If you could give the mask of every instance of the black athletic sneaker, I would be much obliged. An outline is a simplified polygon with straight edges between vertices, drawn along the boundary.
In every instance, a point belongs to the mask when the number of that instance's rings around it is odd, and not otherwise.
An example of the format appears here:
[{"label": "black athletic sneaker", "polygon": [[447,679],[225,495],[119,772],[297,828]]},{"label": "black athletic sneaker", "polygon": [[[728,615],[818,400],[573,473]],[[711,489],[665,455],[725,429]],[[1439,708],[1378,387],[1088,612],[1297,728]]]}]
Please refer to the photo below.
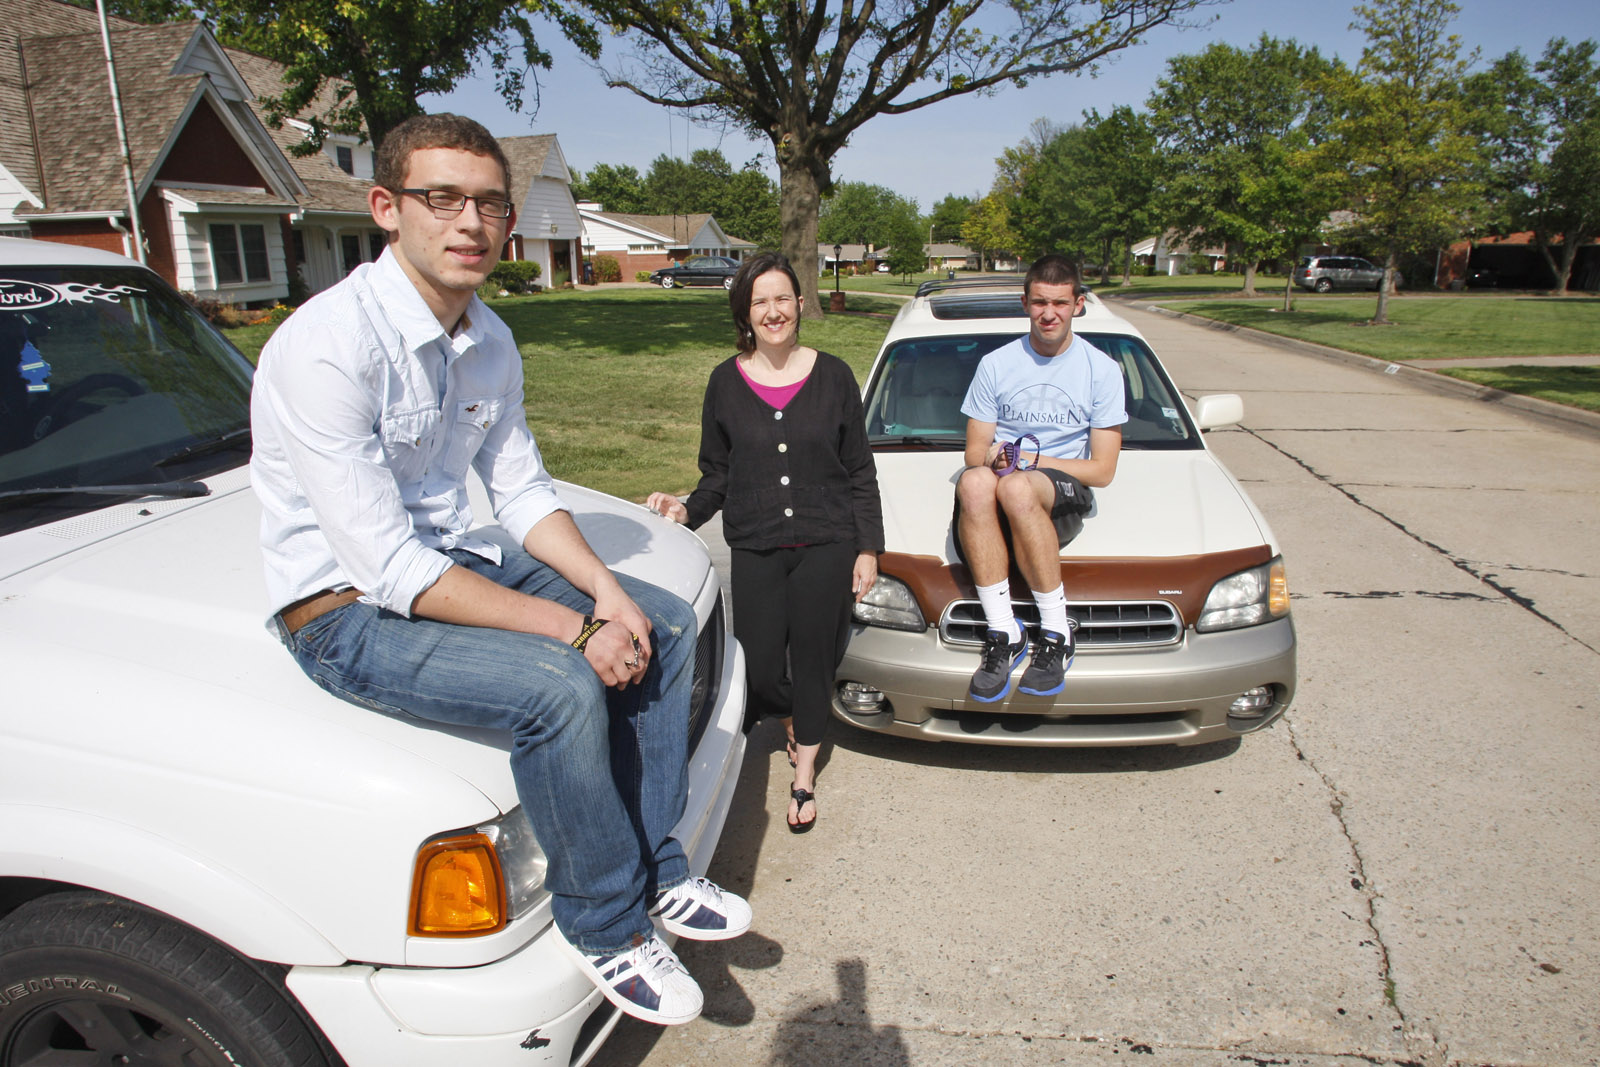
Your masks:
[{"label": "black athletic sneaker", "polygon": [[1032,660],[1020,678],[1019,687],[1020,692],[1031,695],[1054,695],[1064,689],[1064,673],[1071,665],[1075,652],[1075,647],[1071,625],[1065,635],[1041,628],[1039,639],[1035,642]]},{"label": "black athletic sneaker", "polygon": [[1010,677],[1013,670],[1027,653],[1028,645],[1026,634],[1019,638],[1016,644],[1011,644],[1006,633],[989,629],[985,635],[981,665],[973,675],[969,689],[970,697],[980,702],[995,702],[1005,697],[1010,689]]}]

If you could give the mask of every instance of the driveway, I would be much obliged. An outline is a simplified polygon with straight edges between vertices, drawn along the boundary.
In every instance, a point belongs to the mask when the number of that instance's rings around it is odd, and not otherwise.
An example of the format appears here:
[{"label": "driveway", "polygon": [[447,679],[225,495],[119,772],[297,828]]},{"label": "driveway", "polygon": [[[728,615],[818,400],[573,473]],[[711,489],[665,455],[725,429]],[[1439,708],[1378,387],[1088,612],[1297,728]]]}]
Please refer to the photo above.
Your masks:
[{"label": "driveway", "polygon": [[1266,512],[1284,546],[1301,649],[1298,701],[1283,723],[1239,742],[1198,748],[1043,751],[918,743],[863,735],[835,723],[819,782],[820,824],[809,836],[791,837],[782,818],[788,771],[776,726],[758,727],[713,875],[753,899],[755,931],[725,945],[679,945],[708,994],[703,1018],[669,1032],[625,1021],[596,1064],[1032,1064],[1144,1062],[1173,1065],[1600,1065],[1600,446],[1596,437],[1550,428],[1495,404],[1426,392],[1408,381],[1130,310],[1186,393],[1241,392],[1247,405],[1244,427],[1213,434],[1212,444]]}]

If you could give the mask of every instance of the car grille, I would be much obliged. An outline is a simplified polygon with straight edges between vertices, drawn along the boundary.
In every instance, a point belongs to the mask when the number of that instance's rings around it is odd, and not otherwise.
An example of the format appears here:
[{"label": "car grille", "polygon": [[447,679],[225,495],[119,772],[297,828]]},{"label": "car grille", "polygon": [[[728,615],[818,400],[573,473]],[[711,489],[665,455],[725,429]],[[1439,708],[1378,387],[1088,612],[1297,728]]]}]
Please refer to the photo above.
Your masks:
[{"label": "car grille", "polygon": [[725,625],[723,601],[719,593],[709,621],[700,631],[696,644],[694,674],[690,700],[689,751],[694,752],[718,702],[725,637]]},{"label": "car grille", "polygon": [[[1173,605],[1163,600],[1103,603],[1069,603],[1069,615],[1076,625],[1075,642],[1078,649],[1138,648],[1177,644],[1182,639],[1183,625],[1180,615]],[[980,603],[975,600],[956,600],[946,608],[939,626],[941,638],[951,644],[980,646],[987,626]],[[1013,601],[1013,613],[1023,626],[1036,630],[1038,625],[1038,609],[1032,601]]]}]

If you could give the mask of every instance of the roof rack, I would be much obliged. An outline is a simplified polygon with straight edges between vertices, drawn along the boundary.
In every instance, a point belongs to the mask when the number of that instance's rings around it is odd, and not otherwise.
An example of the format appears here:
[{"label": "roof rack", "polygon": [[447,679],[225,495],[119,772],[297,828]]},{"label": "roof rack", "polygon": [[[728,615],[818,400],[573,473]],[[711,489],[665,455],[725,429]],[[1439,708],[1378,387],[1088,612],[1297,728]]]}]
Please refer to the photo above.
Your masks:
[{"label": "roof rack", "polygon": [[1021,275],[1000,275],[975,278],[966,278],[958,280],[935,279],[920,283],[914,296],[919,297],[932,293],[945,290],[987,287],[991,288],[1003,285],[1014,285],[1020,288],[1022,281]]}]

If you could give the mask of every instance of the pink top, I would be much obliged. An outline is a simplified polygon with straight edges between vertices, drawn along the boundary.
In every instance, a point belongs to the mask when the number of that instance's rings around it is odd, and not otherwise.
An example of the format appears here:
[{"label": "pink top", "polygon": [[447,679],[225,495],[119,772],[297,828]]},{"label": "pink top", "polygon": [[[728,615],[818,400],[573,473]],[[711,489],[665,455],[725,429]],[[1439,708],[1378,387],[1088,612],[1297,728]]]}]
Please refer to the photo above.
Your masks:
[{"label": "pink top", "polygon": [[766,403],[776,409],[782,410],[804,385],[809,376],[789,385],[777,386],[769,386],[756,382],[747,372],[742,361],[736,359],[735,363],[741,375],[754,392]]}]

